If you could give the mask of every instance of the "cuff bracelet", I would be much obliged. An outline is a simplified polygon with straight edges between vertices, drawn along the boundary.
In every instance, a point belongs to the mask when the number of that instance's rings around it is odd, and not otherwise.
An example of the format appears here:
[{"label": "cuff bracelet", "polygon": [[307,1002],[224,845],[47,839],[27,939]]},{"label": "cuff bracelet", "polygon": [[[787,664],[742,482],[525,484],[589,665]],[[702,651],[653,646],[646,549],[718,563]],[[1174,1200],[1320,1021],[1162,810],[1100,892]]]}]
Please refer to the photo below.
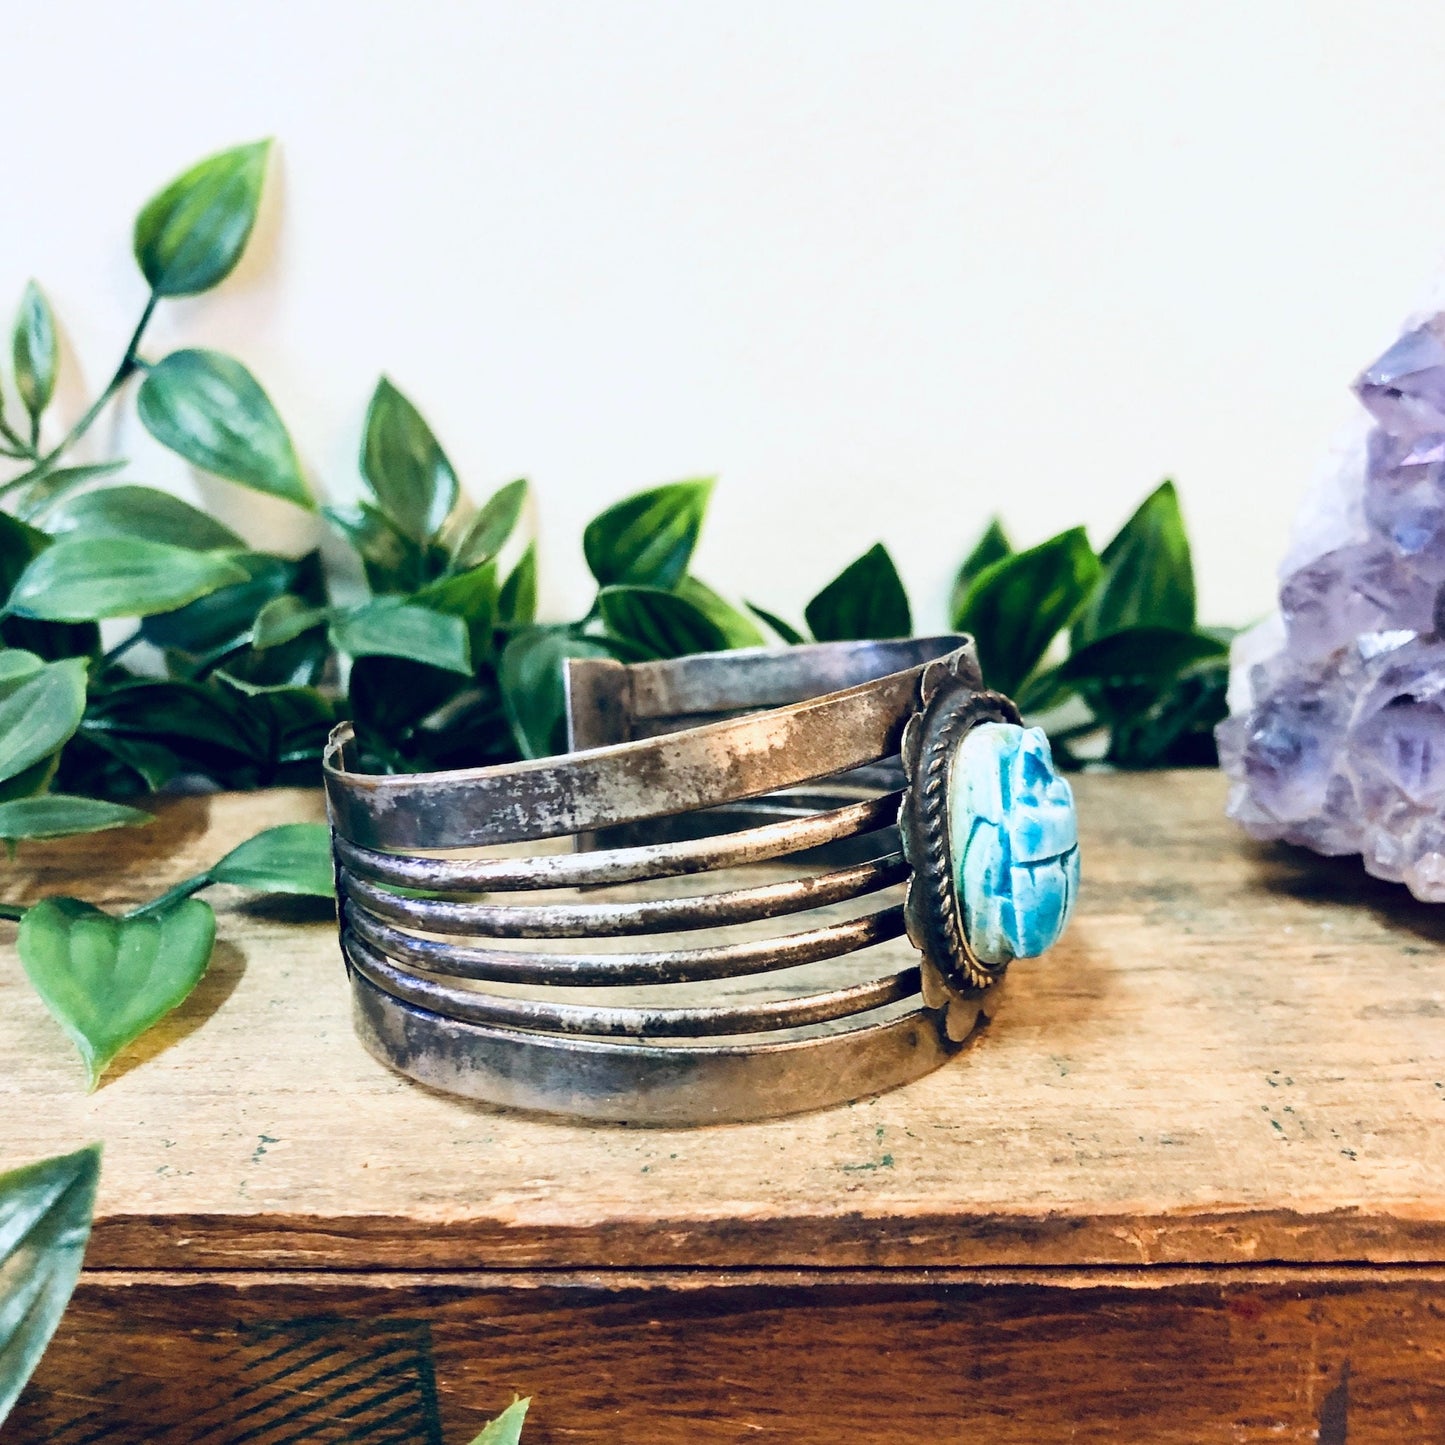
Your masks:
[{"label": "cuff bracelet", "polygon": [[[984,687],[969,639],[946,637],[736,651],[629,665],[587,658],[568,665],[569,754],[515,764],[429,774],[374,775],[349,768],[350,724],[336,729],[324,758],[342,940],[360,1039],[377,1058],[430,1086],[508,1107],[611,1121],[669,1125],[746,1120],[819,1108],[902,1085],[947,1061],[991,1009],[1010,959],[1040,953],[1063,932],[1078,888],[1078,853],[1072,799],[1039,730],[1023,728],[1012,701]],[[906,936],[914,952],[885,946]]]}]

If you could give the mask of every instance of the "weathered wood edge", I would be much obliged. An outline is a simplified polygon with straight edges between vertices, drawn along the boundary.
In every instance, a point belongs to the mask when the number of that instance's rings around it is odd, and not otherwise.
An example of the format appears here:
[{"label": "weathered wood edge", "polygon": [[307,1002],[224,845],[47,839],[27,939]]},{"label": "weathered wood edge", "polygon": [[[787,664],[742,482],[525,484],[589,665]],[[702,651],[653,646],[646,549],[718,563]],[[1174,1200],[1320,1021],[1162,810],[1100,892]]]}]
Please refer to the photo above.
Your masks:
[{"label": "weathered wood edge", "polygon": [[765,1220],[657,1221],[642,1229],[634,1219],[581,1227],[514,1226],[478,1219],[429,1226],[407,1218],[368,1216],[257,1215],[115,1216],[96,1220],[86,1261],[89,1269],[150,1270],[317,1268],[346,1272],[411,1268],[424,1259],[427,1270],[762,1267],[813,1267],[821,1257],[834,1267],[980,1267],[1325,1264],[1445,1264],[1445,1221],[1398,1214],[1366,1214],[1345,1210],[1316,1213],[1274,1209],[1170,1216],[989,1215],[782,1217]]}]

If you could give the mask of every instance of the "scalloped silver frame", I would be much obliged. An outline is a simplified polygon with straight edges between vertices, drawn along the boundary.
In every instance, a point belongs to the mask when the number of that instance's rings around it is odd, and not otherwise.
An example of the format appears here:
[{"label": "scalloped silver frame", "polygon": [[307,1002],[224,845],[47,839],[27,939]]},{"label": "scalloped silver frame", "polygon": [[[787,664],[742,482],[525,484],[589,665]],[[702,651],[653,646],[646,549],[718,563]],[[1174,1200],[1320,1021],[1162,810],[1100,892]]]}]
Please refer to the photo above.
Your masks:
[{"label": "scalloped silver frame", "polygon": [[1002,694],[985,689],[977,667],[968,653],[960,652],[930,664],[920,679],[919,708],[905,726],[900,752],[907,783],[900,808],[899,825],[903,849],[912,870],[904,908],[908,937],[923,956],[923,996],[927,1006],[944,1012],[948,1038],[958,1041],[968,1036],[984,1013],[988,1015],[1008,964],[992,965],[977,958],[969,946],[961,915],[948,818],[949,766],[958,744],[971,728],[983,722],[1021,723],[1017,706]]}]

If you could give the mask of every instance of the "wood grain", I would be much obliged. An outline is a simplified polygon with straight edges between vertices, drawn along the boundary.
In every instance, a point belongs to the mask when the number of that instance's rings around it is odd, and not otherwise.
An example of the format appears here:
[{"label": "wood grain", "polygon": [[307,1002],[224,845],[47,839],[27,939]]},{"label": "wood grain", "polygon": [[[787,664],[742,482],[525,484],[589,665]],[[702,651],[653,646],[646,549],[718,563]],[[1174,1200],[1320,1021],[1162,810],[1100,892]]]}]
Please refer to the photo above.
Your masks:
[{"label": "wood grain", "polygon": [[1340,1271],[1308,1293],[1268,1272],[1235,1271],[1148,1287],[1117,1272],[977,1281],[801,1276],[775,1280],[542,1278],[498,1282],[474,1275],[358,1279],[230,1276],[167,1282],[121,1277],[88,1281],[7,1430],[15,1445],[295,1445],[350,1441],[462,1445],[518,1392],[534,1395],[525,1445],[708,1445],[759,1438],[815,1445],[851,1440],[907,1445],[936,1440],[1021,1445],[1114,1440],[1134,1445],[1429,1444],[1445,1437],[1445,1271],[1410,1271]]},{"label": "wood grain", "polygon": [[[10,1164],[103,1138],[106,1152],[90,1266],[96,1269],[323,1267],[348,1269],[505,1267],[1055,1265],[1445,1260],[1445,914],[1364,877],[1353,863],[1252,847],[1221,817],[1222,781],[1208,772],[1079,778],[1085,880],[1080,915],[1067,941],[1042,960],[1018,966],[999,1018],[957,1062],[912,1086],[858,1105],[774,1123],[671,1131],[579,1126],[508,1115],[424,1090],[377,1066],[354,1042],[333,927],[324,910],[299,902],[256,905],[219,892],[221,942],[210,974],[186,1005],[136,1047],[92,1097],[69,1045],[28,987],[11,947],[0,956],[0,1163]],[[7,879],[11,898],[63,890],[113,905],[150,895],[269,822],[320,815],[318,795],[295,792],[174,801],[154,829],[24,849]]]}]

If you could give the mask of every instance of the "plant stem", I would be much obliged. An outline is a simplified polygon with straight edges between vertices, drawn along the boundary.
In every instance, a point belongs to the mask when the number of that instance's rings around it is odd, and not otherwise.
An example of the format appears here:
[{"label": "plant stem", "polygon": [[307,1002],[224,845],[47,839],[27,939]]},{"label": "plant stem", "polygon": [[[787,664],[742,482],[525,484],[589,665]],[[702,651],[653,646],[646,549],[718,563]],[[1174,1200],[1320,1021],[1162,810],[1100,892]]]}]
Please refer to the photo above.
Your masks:
[{"label": "plant stem", "polygon": [[7,450],[6,454],[21,458],[34,459],[37,455],[33,445],[28,447],[22,439],[10,425],[4,415],[0,412],[0,435],[16,450],[12,452]]},{"label": "plant stem", "polygon": [[127,918],[142,917],[161,912],[173,904],[191,896],[211,884],[212,880],[209,872],[203,872],[175,885],[154,899],[122,915]]},{"label": "plant stem", "polygon": [[0,903],[0,919],[19,922],[27,910],[24,905]]},{"label": "plant stem", "polygon": [[114,375],[100,395],[80,419],[55,446],[37,460],[36,465],[26,472],[0,485],[0,494],[47,475],[64,452],[89,429],[104,408],[134,372],[140,368],[137,352],[143,334],[160,298],[154,291],[149,298]]}]

